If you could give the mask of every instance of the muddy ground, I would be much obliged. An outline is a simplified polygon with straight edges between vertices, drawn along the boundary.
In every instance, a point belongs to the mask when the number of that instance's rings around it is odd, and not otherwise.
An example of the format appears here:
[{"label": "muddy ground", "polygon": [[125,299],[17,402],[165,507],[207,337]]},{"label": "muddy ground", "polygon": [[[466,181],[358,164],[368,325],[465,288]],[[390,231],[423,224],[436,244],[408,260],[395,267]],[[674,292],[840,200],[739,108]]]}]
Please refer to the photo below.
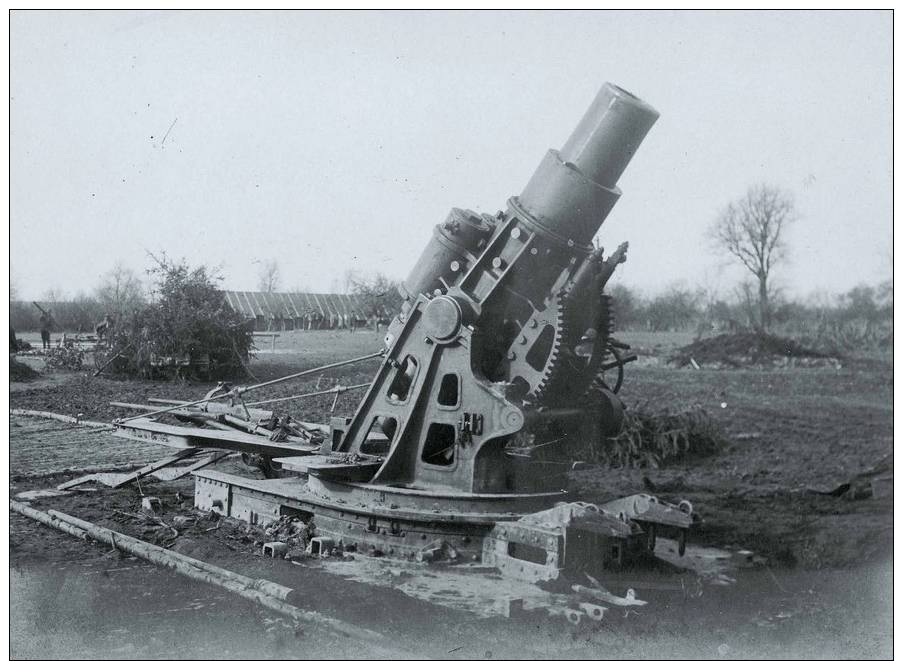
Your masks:
[{"label": "muddy ground", "polygon": [[[764,559],[763,565],[740,574],[736,586],[693,591],[673,576],[664,583],[682,588],[655,592],[655,611],[589,632],[562,631],[560,623],[475,620],[464,613],[430,605],[390,589],[338,580],[314,565],[299,571],[258,557],[252,536],[238,530],[198,536],[189,552],[227,567],[311,586],[311,606],[378,630],[390,630],[400,650],[433,656],[548,656],[667,655],[718,657],[833,656],[836,651],[860,657],[881,655],[887,648],[889,578],[893,520],[891,497],[852,499],[812,494],[808,488],[831,489],[870,468],[892,451],[892,358],[847,360],[841,369],[674,370],[654,360],[674,345],[672,339],[642,337],[649,360],[631,367],[622,394],[628,404],[675,409],[700,403],[723,425],[729,444],[718,456],[660,469],[614,470],[598,466],[571,474],[571,490],[580,500],[599,501],[636,492],[651,492],[669,500],[689,499],[701,518],[694,541],[724,549],[749,549]],[[110,400],[144,402],[150,397],[198,399],[211,384],[130,381],[59,372],[37,381],[11,385],[11,408],[40,409],[106,421],[129,413],[109,406]],[[251,369],[260,381],[380,348],[380,338],[373,333],[286,333],[277,341],[276,352],[261,352]],[[16,517],[11,518],[12,580],[40,582],[51,566],[104,556],[105,552]],[[116,492],[102,490],[41,502],[41,508],[52,507],[150,539],[159,533],[138,528],[112,510],[134,511],[140,496],[134,487]],[[376,365],[351,366],[329,376],[264,390],[261,399],[368,380]],[[327,421],[332,401],[330,397],[285,408],[302,419]],[[261,638],[263,656],[299,656],[299,650],[280,633]],[[103,655],[126,644],[126,657],[161,656],[157,648],[125,641],[114,630]],[[56,445],[58,465],[107,463],[104,457]],[[149,493],[156,490],[173,506],[176,491],[190,495],[191,483],[146,484],[142,488]],[[360,656],[359,647],[335,645],[326,633],[307,632],[335,656]],[[31,472],[28,448],[10,448],[12,474]],[[49,487],[60,480],[14,480],[11,491]],[[359,397],[351,392],[340,398],[336,413],[350,415]],[[248,622],[246,611],[222,612],[222,618]],[[265,613],[255,613],[256,631],[266,630]],[[248,646],[238,645],[230,656],[248,656]],[[653,589],[662,576],[639,580]],[[99,561],[117,565],[127,560],[108,558]],[[862,646],[862,633],[872,642]]]},{"label": "muddy ground", "polygon": [[[622,395],[628,406],[678,409],[696,404],[703,406],[722,425],[729,444],[716,456],[655,470],[613,470],[600,467],[571,474],[572,489],[581,500],[598,501],[638,492],[651,492],[671,500],[690,499],[702,519],[696,535],[707,543],[744,546],[767,556],[775,563],[808,567],[843,566],[882,557],[889,552],[892,538],[892,504],[890,498],[838,498],[810,493],[807,489],[830,490],[873,467],[893,450],[893,359],[888,355],[883,361],[873,357],[845,360],[842,368],[789,368],[718,370],[676,369],[659,365],[630,365]],[[199,399],[211,384],[93,378],[88,373],[54,373],[47,380],[11,384],[10,407],[59,412],[107,421],[134,413],[108,405],[111,401],[144,402],[149,398]],[[277,341],[276,352],[262,351],[252,363],[252,371],[260,381],[380,349],[382,339],[371,330],[354,333],[321,331],[310,333],[284,333]],[[376,369],[376,360],[301,381],[292,381],[261,390],[260,399],[366,382]],[[331,395],[278,405],[300,419],[329,422]],[[666,355],[684,335],[647,333],[624,337],[654,357]],[[334,415],[352,415],[362,391],[341,395]]]},{"label": "muddy ground", "polygon": [[[434,568],[385,566],[386,580],[376,582],[341,579],[333,567],[388,562],[360,556],[327,560],[304,558],[290,562],[261,557],[259,529],[232,520],[207,521],[175,494],[191,494],[192,482],[187,479],[169,483],[150,482],[117,490],[102,488],[69,496],[41,498],[33,506],[62,511],[250,576],[266,578],[296,589],[302,595],[300,606],[385,635],[376,647],[303,623],[298,628],[282,617],[232,595],[129,558],[102,544],[82,542],[17,515],[10,517],[13,658],[549,658],[879,658],[890,655],[892,569],[889,562],[871,562],[853,568],[809,570],[754,565],[729,572],[733,583],[715,584],[692,573],[654,564],[605,578],[606,587],[620,594],[632,586],[649,605],[632,609],[612,608],[603,621],[574,628],[562,618],[535,611],[510,618],[480,616],[454,607],[454,589],[445,589],[430,602],[404,593],[405,580]],[[197,522],[174,538],[171,530],[136,520],[141,495],[159,496],[166,508],[161,519],[172,524],[174,515],[198,516]],[[27,480],[30,488],[51,488],[60,480]],[[511,586],[496,578],[501,600]]]}]

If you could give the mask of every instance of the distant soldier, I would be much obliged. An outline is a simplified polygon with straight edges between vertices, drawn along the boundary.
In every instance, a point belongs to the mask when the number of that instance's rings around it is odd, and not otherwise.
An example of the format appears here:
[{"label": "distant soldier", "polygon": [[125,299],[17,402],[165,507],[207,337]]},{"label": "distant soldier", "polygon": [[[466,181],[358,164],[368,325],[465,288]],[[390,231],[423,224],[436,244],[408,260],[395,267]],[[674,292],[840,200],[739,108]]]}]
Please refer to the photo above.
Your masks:
[{"label": "distant soldier", "polygon": [[40,330],[43,349],[50,349],[51,347],[50,340],[51,330],[54,324],[53,316],[50,310],[42,311],[39,321],[40,323]]},{"label": "distant soldier", "polygon": [[108,312],[104,317],[102,321],[95,325],[95,333],[99,341],[101,341],[110,336],[113,330],[114,322],[112,317]]}]

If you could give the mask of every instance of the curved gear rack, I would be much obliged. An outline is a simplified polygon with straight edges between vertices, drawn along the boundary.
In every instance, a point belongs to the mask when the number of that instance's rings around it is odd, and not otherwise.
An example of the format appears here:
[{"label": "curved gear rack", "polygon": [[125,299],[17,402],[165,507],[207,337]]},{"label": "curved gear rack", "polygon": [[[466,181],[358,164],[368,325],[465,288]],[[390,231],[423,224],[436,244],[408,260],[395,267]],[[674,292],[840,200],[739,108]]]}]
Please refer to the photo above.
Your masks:
[{"label": "curved gear rack", "polygon": [[564,303],[568,294],[567,290],[560,290],[545,300],[545,307],[536,311],[519,332],[512,351],[513,359],[509,353],[509,381],[523,389],[523,399],[538,399],[549,386],[559,369],[562,352],[568,333],[569,325],[566,319]]}]

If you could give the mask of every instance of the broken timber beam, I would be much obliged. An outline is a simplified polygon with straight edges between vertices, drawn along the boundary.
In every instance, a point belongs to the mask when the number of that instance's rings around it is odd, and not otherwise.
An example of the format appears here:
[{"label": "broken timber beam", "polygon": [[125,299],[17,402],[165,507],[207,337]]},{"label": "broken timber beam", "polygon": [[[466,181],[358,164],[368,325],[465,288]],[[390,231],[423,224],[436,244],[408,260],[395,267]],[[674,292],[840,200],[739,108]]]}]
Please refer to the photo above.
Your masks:
[{"label": "broken timber beam", "polygon": [[192,456],[200,452],[200,448],[189,448],[126,474],[106,473],[89,474],[66,482],[58,486],[58,490],[64,490],[87,482],[98,481],[113,488],[117,488],[155,472],[160,469]]}]

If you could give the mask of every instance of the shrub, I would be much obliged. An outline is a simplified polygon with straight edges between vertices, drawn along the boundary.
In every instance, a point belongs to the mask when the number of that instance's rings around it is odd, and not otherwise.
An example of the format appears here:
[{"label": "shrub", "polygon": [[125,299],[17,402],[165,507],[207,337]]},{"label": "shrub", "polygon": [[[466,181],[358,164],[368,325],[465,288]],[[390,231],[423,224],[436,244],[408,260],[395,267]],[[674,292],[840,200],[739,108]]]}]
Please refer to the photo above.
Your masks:
[{"label": "shrub", "polygon": [[173,262],[164,257],[155,258],[156,266],[149,270],[155,284],[152,302],[119,323],[114,329],[109,355],[122,354],[113,366],[116,371],[151,376],[164,372],[185,375],[184,367],[178,367],[179,362],[191,361],[193,365],[210,365],[202,369],[189,368],[188,372],[218,377],[230,376],[243,370],[252,342],[252,332],[243,316],[228,305],[224,293],[216,286],[222,277],[203,266],[191,268],[185,261]]},{"label": "shrub", "polygon": [[594,449],[594,460],[598,463],[618,468],[635,467],[657,468],[686,458],[707,456],[718,452],[724,446],[724,437],[720,426],[702,407],[696,406],[680,411],[651,411],[643,405],[633,410],[626,411],[623,430],[616,436],[604,439]]}]

